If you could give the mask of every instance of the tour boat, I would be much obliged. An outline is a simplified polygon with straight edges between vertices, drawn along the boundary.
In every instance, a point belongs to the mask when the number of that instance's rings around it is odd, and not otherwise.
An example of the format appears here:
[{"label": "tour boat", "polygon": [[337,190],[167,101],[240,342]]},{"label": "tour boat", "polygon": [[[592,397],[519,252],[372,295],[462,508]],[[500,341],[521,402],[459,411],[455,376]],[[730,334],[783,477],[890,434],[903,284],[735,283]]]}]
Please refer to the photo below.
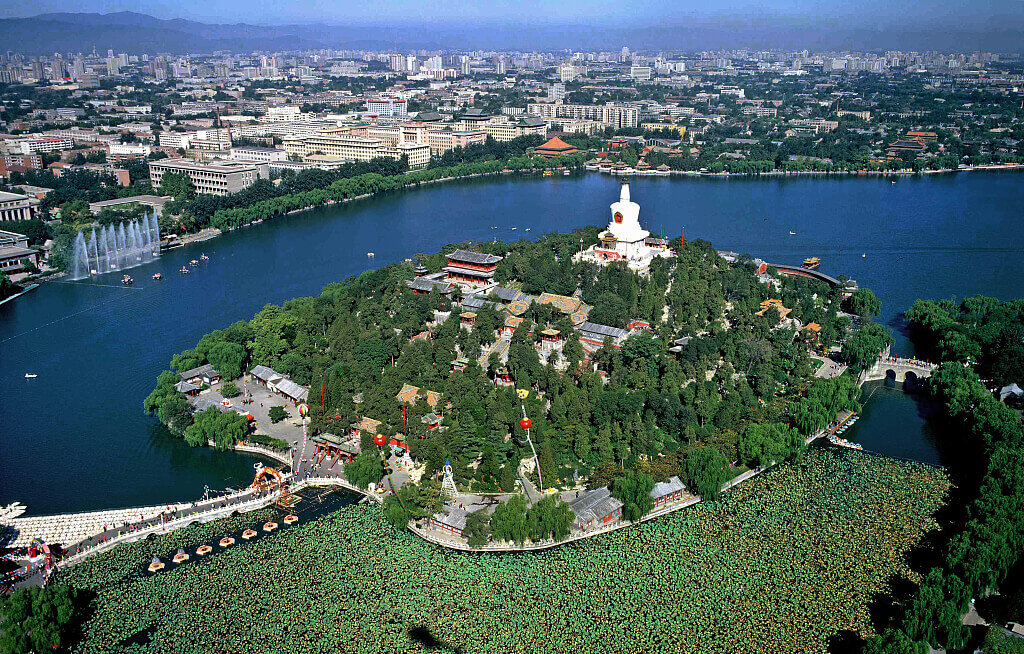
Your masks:
[{"label": "tour boat", "polygon": [[803,267],[811,269],[817,268],[820,264],[820,258],[816,257],[809,257],[804,259],[803,263]]},{"label": "tour boat", "polygon": [[257,532],[251,529],[246,529],[242,534],[242,538],[246,540],[250,539],[256,536]]},{"label": "tour boat", "polygon": [[161,280],[162,278],[162,273],[156,273],[151,277],[155,280]]},{"label": "tour boat", "polygon": [[212,552],[212,547],[208,545],[201,545],[196,552],[198,556],[204,556]]},{"label": "tour boat", "polygon": [[235,540],[230,537],[223,537],[219,542],[220,547],[227,547],[234,544]]},{"label": "tour boat", "polygon": [[285,516],[283,520],[285,524],[291,525],[298,521],[298,516],[292,514],[289,515]]},{"label": "tour boat", "polygon": [[189,264],[195,266],[196,264],[197,266],[199,262],[197,259],[194,259],[190,260]]},{"label": "tour boat", "polygon": [[147,569],[151,572],[156,572],[164,568],[165,564],[158,559],[160,558],[154,557]]},{"label": "tour boat", "polygon": [[275,522],[268,522],[263,525],[263,530],[268,533],[273,531],[278,528],[278,524]]},{"label": "tour boat", "polygon": [[37,377],[38,375],[34,373],[26,373],[25,376],[26,379],[33,379]]}]

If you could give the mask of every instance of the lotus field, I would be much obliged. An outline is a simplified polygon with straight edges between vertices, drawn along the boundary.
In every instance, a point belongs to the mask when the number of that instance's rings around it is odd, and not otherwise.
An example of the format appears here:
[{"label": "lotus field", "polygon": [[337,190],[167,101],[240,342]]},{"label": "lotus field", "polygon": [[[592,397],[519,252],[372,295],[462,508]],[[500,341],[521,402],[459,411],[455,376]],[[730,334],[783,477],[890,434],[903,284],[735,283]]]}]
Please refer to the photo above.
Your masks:
[{"label": "lotus field", "polygon": [[[150,558],[217,535],[217,522],[149,542],[126,546],[70,569],[63,581],[98,591],[95,609],[77,649],[82,652],[426,652],[436,637],[441,651],[484,652],[826,652],[828,637],[843,629],[870,635],[866,604],[892,574],[911,575],[902,555],[936,524],[931,515],[941,504],[950,484],[941,470],[857,453],[813,449],[802,463],[782,466],[741,485],[718,502],[699,505],[646,523],[538,553],[473,555],[444,550],[391,528],[376,505],[359,504],[151,576],[141,571]],[[236,518],[223,532],[266,521],[266,512]]]}]

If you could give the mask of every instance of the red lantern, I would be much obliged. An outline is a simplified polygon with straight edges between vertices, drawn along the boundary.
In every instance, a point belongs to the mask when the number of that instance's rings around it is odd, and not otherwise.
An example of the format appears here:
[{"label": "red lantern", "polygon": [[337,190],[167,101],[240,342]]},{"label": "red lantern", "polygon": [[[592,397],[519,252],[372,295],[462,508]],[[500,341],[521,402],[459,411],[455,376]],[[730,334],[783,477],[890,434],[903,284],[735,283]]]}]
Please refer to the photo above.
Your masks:
[{"label": "red lantern", "polygon": [[383,447],[387,442],[386,438],[383,434],[379,433],[374,436],[374,443],[379,447]]},{"label": "red lantern", "polygon": [[523,430],[527,430],[531,428],[532,424],[532,420],[528,418],[523,418],[519,423]]}]

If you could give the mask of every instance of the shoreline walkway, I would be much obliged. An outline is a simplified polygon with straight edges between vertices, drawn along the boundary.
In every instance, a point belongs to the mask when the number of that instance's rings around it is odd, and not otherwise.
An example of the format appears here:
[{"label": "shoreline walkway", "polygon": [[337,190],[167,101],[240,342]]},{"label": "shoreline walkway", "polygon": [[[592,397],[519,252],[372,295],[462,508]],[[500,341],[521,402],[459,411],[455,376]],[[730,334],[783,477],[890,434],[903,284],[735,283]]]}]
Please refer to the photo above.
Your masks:
[{"label": "shoreline walkway", "polygon": [[[142,519],[115,524],[107,523],[107,528],[65,546],[65,557],[56,563],[57,567],[73,565],[90,556],[108,551],[121,543],[130,543],[154,534],[163,534],[198,522],[204,523],[237,513],[246,513],[275,503],[284,491],[293,492],[312,486],[337,486],[382,504],[387,494],[360,489],[348,482],[340,473],[325,474],[307,470],[296,475],[285,473],[285,489],[261,490],[250,488],[226,496],[204,501],[147,508],[156,513],[147,517],[143,508],[76,515],[125,514],[143,515]],[[439,530],[410,523],[409,530],[427,542],[450,549],[471,552],[496,552],[539,551],[626,528],[638,523],[621,520],[597,529],[574,532],[564,540],[531,541],[521,544],[495,542],[476,548]],[[683,499],[650,512],[637,522],[646,522],[702,502],[702,497],[689,495]],[[774,464],[745,471],[723,484],[722,492],[726,492],[741,483],[778,465]],[[41,571],[39,564],[28,566],[18,584],[29,582]],[[827,434],[832,425],[806,438],[807,444]],[[24,540],[25,546],[38,533],[20,533],[18,542]],[[34,518],[15,520],[51,520],[56,516],[41,516]]]}]

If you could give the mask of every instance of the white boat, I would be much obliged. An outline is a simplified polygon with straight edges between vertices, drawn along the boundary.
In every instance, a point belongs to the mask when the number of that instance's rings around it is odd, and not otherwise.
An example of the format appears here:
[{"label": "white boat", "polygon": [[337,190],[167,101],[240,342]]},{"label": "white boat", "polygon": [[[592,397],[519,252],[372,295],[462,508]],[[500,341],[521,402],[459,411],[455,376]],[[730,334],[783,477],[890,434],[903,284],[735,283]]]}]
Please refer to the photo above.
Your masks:
[{"label": "white boat", "polygon": [[511,227],[512,232],[517,230],[517,227]]},{"label": "white boat", "polygon": [[527,232],[531,231],[531,228],[526,228],[525,231]]},{"label": "white boat", "polygon": [[14,502],[4,507],[0,507],[0,523],[4,523],[21,515],[27,510],[27,507],[19,502]]},{"label": "white boat", "polygon": [[26,373],[25,376],[26,379],[30,379],[38,377],[37,376],[37,374],[31,373]]},{"label": "white boat", "polygon": [[371,258],[375,257],[375,253],[373,252],[367,252],[367,257]]},{"label": "white boat", "polygon": [[796,232],[794,231],[789,231],[789,235],[796,235]]}]

